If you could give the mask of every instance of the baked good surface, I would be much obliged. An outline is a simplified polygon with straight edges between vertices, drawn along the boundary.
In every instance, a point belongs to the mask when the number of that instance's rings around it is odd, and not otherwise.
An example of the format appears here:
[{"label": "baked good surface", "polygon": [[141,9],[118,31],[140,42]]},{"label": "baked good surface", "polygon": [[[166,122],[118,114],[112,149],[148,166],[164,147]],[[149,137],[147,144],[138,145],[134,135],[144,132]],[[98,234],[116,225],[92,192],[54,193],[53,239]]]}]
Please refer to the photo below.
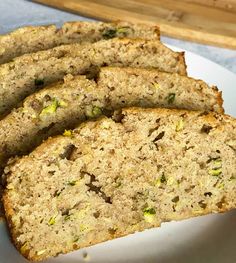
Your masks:
[{"label": "baked good surface", "polygon": [[14,58],[23,55],[23,54],[35,52],[52,48],[63,44],[84,43],[88,42],[91,43],[104,39],[110,39],[116,37],[122,38],[126,37],[131,38],[159,39],[160,35],[158,26],[151,26],[144,24],[135,24],[123,21],[112,22],[110,23],[78,21],[66,22],[61,28],[57,28],[55,25],[43,26],[29,26],[20,28],[5,35],[0,35],[0,64],[8,62]]},{"label": "baked good surface", "polygon": [[62,79],[67,74],[83,74],[94,68],[102,66],[112,66],[150,68],[155,68],[163,71],[177,73],[182,75],[186,75],[186,67],[183,53],[175,52],[165,46],[157,40],[129,39],[117,39],[103,40],[90,44],[77,44],[65,45],[44,51],[39,51],[35,53],[24,55],[15,59],[11,62],[6,64],[0,65],[0,116],[6,114],[26,97],[48,84]]},{"label": "baked good surface", "polygon": [[101,69],[99,73],[95,76],[96,80],[88,79],[84,76],[76,76],[68,75],[63,82],[53,84],[33,94],[25,99],[22,106],[14,110],[8,115],[0,121],[0,167],[4,167],[8,158],[17,155],[27,154],[32,149],[50,136],[62,133],[66,129],[74,128],[78,123],[90,118],[97,118],[102,114],[109,115],[116,109],[131,106],[154,107],[176,108],[194,110],[215,111],[219,113],[223,113],[221,93],[217,91],[216,87],[210,87],[205,82],[173,73],[166,73],[154,70],[128,68],[108,67]]},{"label": "baked good surface", "polygon": [[98,120],[84,123],[72,132],[47,140],[29,155],[16,159],[5,171],[7,175],[7,187],[3,197],[6,216],[14,243],[22,255],[31,260],[41,260],[87,246],[149,228],[159,226],[162,222],[182,219],[214,212],[214,213],[226,211],[236,206],[236,180],[235,176],[236,162],[235,154],[236,148],[236,122],[234,118],[216,113],[208,113],[200,111],[131,108],[118,111],[110,118],[105,117]]}]

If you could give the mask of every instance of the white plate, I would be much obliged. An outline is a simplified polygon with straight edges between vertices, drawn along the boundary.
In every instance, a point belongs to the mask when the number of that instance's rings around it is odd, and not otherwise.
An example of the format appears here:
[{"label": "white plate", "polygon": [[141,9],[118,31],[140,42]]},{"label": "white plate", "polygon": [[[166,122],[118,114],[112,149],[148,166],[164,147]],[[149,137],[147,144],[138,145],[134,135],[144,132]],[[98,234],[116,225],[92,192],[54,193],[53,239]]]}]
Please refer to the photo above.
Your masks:
[{"label": "white plate", "polygon": [[[182,221],[163,224],[161,228],[148,230],[141,233],[137,233],[129,236],[100,244],[65,255],[60,256],[46,262],[63,263],[78,263],[82,262],[101,263],[194,263],[236,263],[236,210],[223,214],[214,214]],[[204,79],[207,83],[217,85],[219,89],[223,91],[224,105],[226,112],[236,117],[236,75],[235,75],[222,67],[204,58],[190,52],[186,52],[186,59],[189,75],[196,78]],[[0,263],[22,263],[27,261],[21,257],[10,242],[4,222],[0,223]],[[88,252],[88,258],[83,258],[84,252]],[[171,46],[172,49],[178,50],[180,49]]]}]

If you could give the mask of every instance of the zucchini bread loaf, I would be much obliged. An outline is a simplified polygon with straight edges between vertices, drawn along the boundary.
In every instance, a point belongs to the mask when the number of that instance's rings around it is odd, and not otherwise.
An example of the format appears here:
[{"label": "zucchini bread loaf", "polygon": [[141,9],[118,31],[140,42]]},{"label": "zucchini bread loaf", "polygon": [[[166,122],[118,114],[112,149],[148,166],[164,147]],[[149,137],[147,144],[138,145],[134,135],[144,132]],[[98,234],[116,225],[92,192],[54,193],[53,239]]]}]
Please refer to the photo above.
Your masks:
[{"label": "zucchini bread loaf", "polygon": [[95,42],[104,39],[108,39],[116,37],[122,38],[126,37],[131,38],[159,39],[159,29],[157,26],[153,26],[142,24],[134,24],[127,22],[120,21],[108,23],[98,22],[93,22],[78,21],[74,22],[66,22],[61,28],[57,29],[55,25],[43,26],[29,26],[18,29],[6,35],[0,35],[0,64],[5,63],[16,57],[24,54],[52,48],[63,44],[67,44],[87,42]]},{"label": "zucchini bread loaf", "polygon": [[111,68],[102,68],[96,79],[97,82],[88,79],[84,76],[67,76],[64,81],[54,84],[39,91],[26,98],[22,106],[14,110],[8,115],[0,121],[0,167],[3,167],[9,157],[21,154],[26,154],[45,139],[50,136],[62,133],[66,129],[74,128],[80,122],[88,118],[97,117],[103,113],[109,115],[113,110],[129,106],[156,107],[177,108],[223,112],[221,94],[215,87],[211,88],[202,81],[175,74],[160,72],[156,70],[152,70],[125,68]]},{"label": "zucchini bread loaf", "polygon": [[223,212],[236,207],[236,120],[228,116],[213,113],[179,110],[130,108],[114,114],[113,119],[105,117],[97,121],[84,123],[76,129],[68,136],[60,136],[52,138],[46,141],[29,155],[15,160],[6,170],[7,175],[7,187],[3,198],[7,221],[10,229],[12,238],[17,248],[21,254],[30,260],[41,260],[87,246],[149,228],[159,226],[163,222],[171,220],[178,220],[214,212]]},{"label": "zucchini bread loaf", "polygon": [[156,40],[143,40],[121,39],[115,39],[98,41],[97,43],[83,45],[77,44],[65,45],[48,50],[24,55],[13,60],[15,61],[0,66],[0,115],[4,114],[17,105],[24,98],[38,89],[49,83],[62,79],[67,74],[82,74],[95,67],[107,65],[114,66],[125,66],[147,68],[156,68],[162,71],[176,72],[186,76],[186,67],[183,53],[174,52]]}]

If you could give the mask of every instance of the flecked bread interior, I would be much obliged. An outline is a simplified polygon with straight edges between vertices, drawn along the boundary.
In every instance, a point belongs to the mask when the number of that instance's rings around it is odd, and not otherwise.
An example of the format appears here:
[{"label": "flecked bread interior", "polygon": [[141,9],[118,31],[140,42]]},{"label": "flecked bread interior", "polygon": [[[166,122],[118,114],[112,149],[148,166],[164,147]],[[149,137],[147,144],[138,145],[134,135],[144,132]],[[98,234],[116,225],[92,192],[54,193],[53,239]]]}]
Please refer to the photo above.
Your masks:
[{"label": "flecked bread interior", "polygon": [[14,58],[22,55],[28,53],[36,52],[42,50],[46,50],[63,44],[84,43],[92,43],[104,39],[110,39],[116,37],[122,38],[126,37],[131,38],[158,39],[160,38],[160,32],[158,26],[152,26],[144,24],[135,24],[123,21],[112,22],[108,23],[100,22],[76,21],[72,22],[66,22],[61,28],[57,28],[55,25],[43,26],[32,26],[22,27],[4,35],[0,35],[0,64],[8,62]]},{"label": "flecked bread interior", "polygon": [[62,79],[67,74],[83,74],[95,67],[106,66],[104,65],[112,66],[150,68],[155,68],[162,71],[179,73],[186,76],[186,67],[183,53],[174,52],[157,40],[129,39],[117,39],[103,40],[91,44],[77,44],[65,45],[44,51],[39,51],[35,53],[24,55],[15,59],[11,62],[6,64],[0,65],[0,116],[7,113],[19,103],[27,96],[31,94],[48,84]]},{"label": "flecked bread interior", "polygon": [[221,93],[214,87],[210,87],[202,81],[190,78],[173,73],[166,73],[154,70],[127,68],[109,67],[107,68],[102,68],[95,80],[86,78],[85,76],[67,76],[63,82],[56,83],[37,92],[26,98],[22,106],[14,110],[8,115],[0,121],[0,167],[4,167],[8,158],[17,155],[26,154],[35,147],[50,136],[62,133],[66,129],[74,128],[78,123],[90,118],[95,118],[102,114],[110,115],[113,110],[130,106],[155,107],[175,108],[195,110],[215,111],[219,113],[223,113]]},{"label": "flecked bread interior", "polygon": [[18,159],[5,170],[8,174],[7,187],[4,196],[4,204],[6,216],[13,240],[18,250],[26,257],[31,260],[41,260],[87,246],[149,228],[159,226],[162,222],[182,219],[214,212],[222,212],[236,207],[236,120],[228,116],[215,113],[195,112],[180,110],[130,108],[117,112],[111,119],[106,117],[94,122],[90,121],[83,124],[66,136],[59,136],[46,141],[29,155]]}]

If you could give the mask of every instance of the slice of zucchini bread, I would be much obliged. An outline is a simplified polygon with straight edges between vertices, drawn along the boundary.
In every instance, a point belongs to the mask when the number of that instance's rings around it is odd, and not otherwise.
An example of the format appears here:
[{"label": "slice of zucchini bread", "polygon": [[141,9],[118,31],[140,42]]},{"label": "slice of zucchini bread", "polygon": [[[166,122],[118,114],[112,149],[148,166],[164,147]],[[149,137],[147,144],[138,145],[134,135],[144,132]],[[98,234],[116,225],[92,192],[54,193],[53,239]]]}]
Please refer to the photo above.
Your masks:
[{"label": "slice of zucchini bread", "polygon": [[134,69],[128,68],[111,68],[102,68],[97,78],[97,82],[88,79],[84,76],[76,76],[68,75],[63,82],[54,84],[39,91],[26,98],[22,106],[14,110],[8,115],[0,121],[0,167],[3,168],[8,158],[12,156],[26,154],[45,139],[50,136],[62,133],[66,129],[74,128],[76,124],[88,118],[97,117],[103,113],[107,115],[116,109],[131,106],[176,108],[223,112],[221,93],[214,88],[210,88],[207,84],[202,81],[175,74],[159,72],[156,70]]},{"label": "slice of zucchini bread", "polygon": [[15,160],[6,170],[7,175],[7,187],[3,198],[7,221],[10,229],[12,238],[17,248],[21,254],[30,260],[41,260],[80,248],[153,227],[158,227],[163,222],[173,220],[179,220],[209,213],[223,212],[236,207],[236,120],[231,117],[214,113],[179,110],[131,108],[116,112],[112,118],[104,117],[97,121],[83,123],[68,136],[60,136],[52,138],[46,141],[29,155]]},{"label": "slice of zucchini bread", "polygon": [[124,102],[126,102],[125,98],[131,98],[135,89],[136,91],[137,100],[140,93],[140,105],[144,105],[146,96],[142,95],[143,88],[149,95],[156,97],[156,104],[158,107],[186,109],[193,110],[198,110],[215,111],[222,114],[224,111],[222,106],[223,102],[222,96],[222,92],[219,92],[216,86],[211,87],[201,80],[197,80],[192,78],[173,73],[160,72],[160,71],[153,69],[130,68],[108,67],[104,67],[100,72],[98,80],[98,84],[99,88],[105,87],[109,89],[109,93],[112,94],[114,90],[120,89],[125,95],[123,96]]},{"label": "slice of zucchini bread", "polygon": [[31,26],[23,27],[5,35],[0,35],[0,64],[5,63],[16,57],[24,54],[52,48],[63,44],[67,44],[87,42],[95,42],[104,39],[110,39],[116,37],[122,38],[126,37],[131,38],[159,39],[159,28],[156,26],[152,26],[144,24],[137,24],[121,21],[113,22],[109,23],[97,22],[76,21],[74,22],[68,22],[58,29],[55,25],[43,26]]},{"label": "slice of zucchini bread", "polygon": [[82,45],[78,44],[65,45],[48,50],[24,55],[13,60],[15,61],[0,66],[0,115],[4,114],[14,107],[24,98],[38,89],[49,83],[60,80],[67,74],[83,74],[92,68],[106,65],[113,66],[125,66],[147,68],[155,68],[163,71],[176,72],[186,76],[186,68],[184,60],[184,54],[172,51],[157,40],[146,40],[118,39],[104,40],[91,44],[86,44]]}]

